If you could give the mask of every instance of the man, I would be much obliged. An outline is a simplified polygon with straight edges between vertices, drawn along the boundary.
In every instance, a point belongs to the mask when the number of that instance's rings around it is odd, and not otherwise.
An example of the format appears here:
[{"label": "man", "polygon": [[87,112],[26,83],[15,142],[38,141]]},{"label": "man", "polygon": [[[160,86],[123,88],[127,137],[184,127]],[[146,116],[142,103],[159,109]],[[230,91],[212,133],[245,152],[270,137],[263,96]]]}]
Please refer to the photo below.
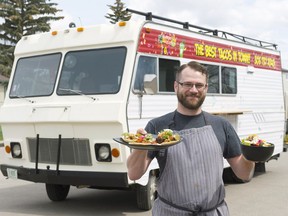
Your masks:
[{"label": "man", "polygon": [[222,117],[212,115],[202,111],[201,106],[205,99],[208,87],[208,74],[206,68],[196,62],[192,62],[182,65],[176,73],[176,80],[174,83],[174,89],[177,95],[178,101],[177,109],[173,112],[152,120],[147,125],[145,130],[138,130],[138,132],[145,133],[147,132],[156,134],[163,129],[170,128],[180,134],[184,138],[182,142],[167,149],[156,152],[143,150],[134,150],[127,160],[128,173],[130,180],[138,180],[144,174],[153,158],[156,157],[158,161],[160,170],[160,175],[157,187],[158,197],[155,201],[152,212],[156,216],[180,216],[185,215],[226,216],[230,214],[224,200],[225,192],[222,176],[223,168],[223,157],[226,158],[237,177],[245,181],[252,179],[255,163],[247,160],[242,156],[240,146],[240,140],[230,123]]}]

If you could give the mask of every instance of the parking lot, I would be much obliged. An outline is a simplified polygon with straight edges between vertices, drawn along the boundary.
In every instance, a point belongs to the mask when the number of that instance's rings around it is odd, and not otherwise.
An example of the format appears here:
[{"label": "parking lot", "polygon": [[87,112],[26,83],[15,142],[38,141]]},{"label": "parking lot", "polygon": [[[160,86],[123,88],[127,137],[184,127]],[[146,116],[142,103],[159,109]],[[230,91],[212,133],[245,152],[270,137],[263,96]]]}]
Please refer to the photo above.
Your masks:
[{"label": "parking lot", "polygon": [[230,210],[231,216],[268,216],[272,215],[279,216],[286,216],[288,211],[288,152],[283,152],[278,160],[273,160],[266,163],[266,172],[262,174],[255,175],[251,182],[242,184],[230,184],[226,185],[226,200],[228,204]]},{"label": "parking lot", "polygon": [[[37,184],[20,180],[15,180],[7,179],[0,173],[0,216],[10,216],[14,215],[21,216],[32,215],[36,216],[61,215],[67,215],[74,216],[83,215],[120,216],[124,215],[129,216],[146,216],[151,215],[151,211],[140,211],[136,206],[135,195],[131,192],[112,190],[104,190],[82,189],[72,188],[66,201],[58,203],[51,202],[47,197],[44,184]],[[288,153],[283,152],[278,160],[273,160],[266,163],[266,172],[261,174],[257,173],[250,183],[246,183],[234,184],[230,183],[225,185],[226,193],[226,201],[229,207],[231,216],[268,216],[272,215],[279,216],[286,216],[288,211]],[[3,152],[4,148],[0,148],[0,157],[3,156]]]}]

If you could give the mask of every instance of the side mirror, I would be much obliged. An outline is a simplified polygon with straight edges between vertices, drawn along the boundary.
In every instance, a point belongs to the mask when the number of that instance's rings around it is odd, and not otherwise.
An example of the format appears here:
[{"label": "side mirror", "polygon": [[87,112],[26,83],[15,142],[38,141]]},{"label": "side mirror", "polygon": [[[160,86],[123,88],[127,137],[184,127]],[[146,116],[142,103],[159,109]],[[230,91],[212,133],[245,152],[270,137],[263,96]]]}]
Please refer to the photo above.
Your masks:
[{"label": "side mirror", "polygon": [[144,90],[146,94],[148,94],[152,95],[157,93],[158,86],[157,85],[157,78],[156,74],[145,74],[144,77]]}]

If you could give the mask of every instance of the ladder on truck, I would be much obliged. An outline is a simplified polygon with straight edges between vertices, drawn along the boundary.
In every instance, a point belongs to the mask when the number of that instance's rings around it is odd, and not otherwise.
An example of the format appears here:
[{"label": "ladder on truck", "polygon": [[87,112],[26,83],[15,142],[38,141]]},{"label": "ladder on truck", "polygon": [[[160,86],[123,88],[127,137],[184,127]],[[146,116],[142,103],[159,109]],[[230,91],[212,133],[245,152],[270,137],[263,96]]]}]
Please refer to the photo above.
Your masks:
[{"label": "ladder on truck", "polygon": [[189,30],[189,28],[197,29],[199,33],[207,34],[211,34],[214,36],[220,37],[237,41],[241,41],[247,44],[252,45],[258,46],[260,47],[273,49],[277,50],[277,44],[264,41],[244,36],[220,30],[215,29],[211,29],[195,25],[193,25],[188,22],[184,22],[163,17],[152,14],[152,12],[147,12],[147,13],[127,8],[126,11],[132,13],[139,15],[145,16],[146,20],[151,21],[152,21],[153,18],[156,19],[181,25],[185,29]]}]

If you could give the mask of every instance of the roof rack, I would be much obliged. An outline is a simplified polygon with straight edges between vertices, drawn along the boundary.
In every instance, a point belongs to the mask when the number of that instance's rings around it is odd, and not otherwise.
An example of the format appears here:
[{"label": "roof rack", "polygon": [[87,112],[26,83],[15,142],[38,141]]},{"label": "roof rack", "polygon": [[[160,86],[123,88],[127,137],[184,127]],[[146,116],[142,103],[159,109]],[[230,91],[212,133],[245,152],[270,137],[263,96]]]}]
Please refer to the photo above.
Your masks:
[{"label": "roof rack", "polygon": [[184,22],[171,19],[164,17],[153,15],[152,12],[147,12],[147,13],[127,8],[126,11],[129,12],[136,14],[141,15],[146,17],[146,20],[152,21],[153,18],[156,19],[173,23],[181,25],[185,29],[187,29],[192,28],[200,30],[198,31],[205,34],[211,34],[214,36],[222,37],[223,38],[241,41],[245,43],[262,47],[267,48],[273,48],[277,51],[277,44],[272,43],[259,40],[244,36],[215,29],[211,29],[190,24],[189,22]]}]

